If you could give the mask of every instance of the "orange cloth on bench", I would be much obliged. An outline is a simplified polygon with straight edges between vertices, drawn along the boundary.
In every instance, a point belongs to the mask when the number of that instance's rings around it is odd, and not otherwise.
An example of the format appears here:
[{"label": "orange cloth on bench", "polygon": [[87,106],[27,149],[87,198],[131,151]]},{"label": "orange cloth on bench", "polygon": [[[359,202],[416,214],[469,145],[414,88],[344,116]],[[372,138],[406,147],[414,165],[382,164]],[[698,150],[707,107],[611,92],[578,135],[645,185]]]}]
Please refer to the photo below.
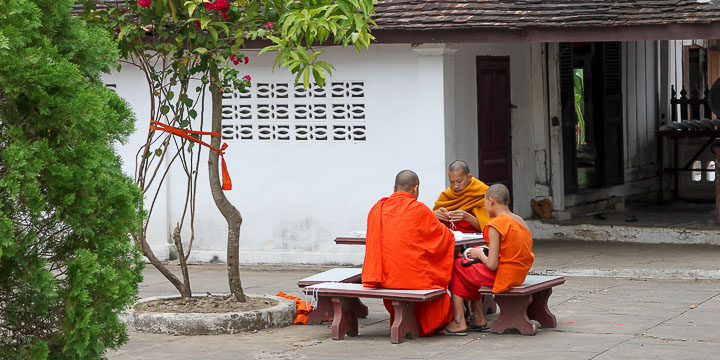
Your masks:
[{"label": "orange cloth on bench", "polygon": [[[369,287],[404,289],[429,289],[446,288],[451,278],[454,253],[454,237],[451,231],[436,219],[434,215],[427,206],[419,202],[408,192],[397,192],[388,198],[381,199],[371,210],[368,217],[366,250],[362,276],[363,285]],[[447,295],[439,299],[416,303],[415,313],[419,323],[421,336],[431,335],[434,331],[450,322],[452,315],[451,299]],[[390,307],[389,312],[394,315]]]},{"label": "orange cloth on bench", "polygon": [[[455,210],[464,210],[471,214],[477,218],[480,225],[483,229],[490,219],[484,206],[485,193],[489,187],[481,181],[473,177],[469,185],[462,191],[457,193],[450,187],[443,191],[435,203],[433,211],[436,211],[442,207],[450,211]],[[454,223],[456,230],[467,233],[473,233],[479,231],[466,221],[460,221]],[[450,222],[445,225],[451,226]]]},{"label": "orange cloth on bench", "polygon": [[293,324],[296,325],[302,324],[303,325],[307,325],[308,315],[313,309],[312,305],[305,301],[302,301],[299,297],[288,295],[283,292],[279,292],[276,296],[294,300],[296,303],[297,314]]}]

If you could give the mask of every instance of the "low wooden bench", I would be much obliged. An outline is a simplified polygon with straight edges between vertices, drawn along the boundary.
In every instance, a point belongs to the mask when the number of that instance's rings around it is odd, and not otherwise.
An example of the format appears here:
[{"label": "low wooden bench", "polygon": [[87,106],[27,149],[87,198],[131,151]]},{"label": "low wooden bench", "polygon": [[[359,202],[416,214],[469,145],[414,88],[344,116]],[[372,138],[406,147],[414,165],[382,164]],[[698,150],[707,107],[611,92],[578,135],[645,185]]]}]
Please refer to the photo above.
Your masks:
[{"label": "low wooden bench", "polygon": [[[306,278],[299,280],[297,284],[301,288],[322,283],[361,283],[362,268],[333,268]],[[308,324],[317,325],[322,324],[326,319],[333,318],[333,306],[329,298],[323,297],[318,299],[315,309],[308,315]],[[355,299],[353,306],[355,312],[358,318],[366,318],[368,315],[368,308],[359,299]]]},{"label": "low wooden bench", "polygon": [[529,320],[536,320],[543,328],[553,328],[558,325],[555,316],[551,313],[547,304],[552,291],[552,287],[565,283],[565,277],[552,276],[528,275],[524,283],[519,286],[514,287],[503,293],[497,294],[492,293],[492,287],[481,287],[479,291],[483,295],[494,295],[495,301],[499,307],[500,311],[499,317],[491,324],[491,333],[503,333],[507,330],[514,329],[525,335],[535,335],[537,326]]},{"label": "low wooden bench", "polygon": [[422,302],[440,298],[448,294],[446,289],[411,290],[391,289],[381,289],[365,287],[361,284],[343,283],[322,283],[305,287],[303,291],[309,295],[318,295],[318,301],[324,298],[329,299],[333,305],[332,339],[337,340],[343,340],[345,335],[354,336],[358,335],[358,317],[355,308],[355,301],[360,298],[377,298],[391,301],[394,311],[394,316],[391,325],[391,342],[395,344],[403,342],[406,337],[411,338],[419,337],[419,325],[415,315],[415,306],[416,302]]}]

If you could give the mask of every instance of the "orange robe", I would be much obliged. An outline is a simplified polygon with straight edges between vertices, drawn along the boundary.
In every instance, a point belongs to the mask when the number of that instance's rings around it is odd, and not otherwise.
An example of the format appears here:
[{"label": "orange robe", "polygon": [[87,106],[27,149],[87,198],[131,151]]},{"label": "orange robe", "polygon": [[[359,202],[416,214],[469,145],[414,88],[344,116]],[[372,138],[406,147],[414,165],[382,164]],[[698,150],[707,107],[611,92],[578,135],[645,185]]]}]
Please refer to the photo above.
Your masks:
[{"label": "orange robe", "polygon": [[501,215],[491,220],[484,230],[484,235],[487,240],[489,226],[494,228],[501,234],[500,247],[500,257],[493,289],[493,293],[501,293],[506,291],[512,287],[523,283],[534,261],[534,254],[532,250],[533,241],[531,232],[526,229],[512,218],[508,215]]},{"label": "orange robe", "polygon": [[454,272],[449,288],[452,293],[469,300],[479,300],[481,297],[478,291],[481,286],[493,286],[493,293],[501,293],[513,287],[523,283],[534,261],[534,255],[532,251],[533,242],[531,233],[511,217],[507,215],[500,215],[490,221],[484,229],[484,236],[487,240],[489,227],[495,228],[500,234],[499,262],[496,271],[491,271],[482,263],[477,263],[467,267],[461,266],[462,259],[456,259],[454,266]]},{"label": "orange robe", "polygon": [[[452,275],[454,252],[454,237],[451,231],[438,221],[427,206],[419,202],[408,192],[397,192],[388,198],[383,198],[374,205],[368,216],[366,250],[362,275],[363,285],[369,287],[404,289],[443,289],[447,287]],[[446,296],[432,301],[416,303],[415,313],[419,323],[421,336],[431,335],[434,331],[450,322],[452,318],[452,309],[450,297]],[[393,317],[392,309],[387,301],[385,305]]]},{"label": "orange robe", "polygon": [[[433,211],[436,211],[442,207],[450,211],[455,210],[464,210],[476,217],[482,230],[490,220],[484,205],[485,194],[488,188],[486,184],[479,180],[473,177],[469,185],[462,191],[457,193],[450,187],[441,193],[434,206]],[[458,231],[470,233],[479,231],[466,221],[454,222],[454,225]],[[446,223],[447,226],[453,226],[450,223]]]}]

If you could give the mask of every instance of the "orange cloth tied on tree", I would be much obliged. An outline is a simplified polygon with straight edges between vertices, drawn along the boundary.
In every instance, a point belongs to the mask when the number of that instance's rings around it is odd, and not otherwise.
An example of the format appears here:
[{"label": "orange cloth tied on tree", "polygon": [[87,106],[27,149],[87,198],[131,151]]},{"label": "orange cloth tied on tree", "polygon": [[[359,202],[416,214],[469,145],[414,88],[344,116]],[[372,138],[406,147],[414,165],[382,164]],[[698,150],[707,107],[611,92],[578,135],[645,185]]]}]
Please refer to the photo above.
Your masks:
[{"label": "orange cloth tied on tree", "polygon": [[[463,210],[471,214],[476,217],[482,230],[490,220],[485,208],[484,201],[486,192],[489,187],[481,181],[473,177],[469,185],[462,191],[457,193],[450,187],[441,193],[434,206],[433,211],[437,211],[441,207],[449,211],[458,210]],[[466,221],[460,221],[454,223],[458,230],[464,232],[476,232],[480,230],[473,227]]]},{"label": "orange cloth tied on tree", "polygon": [[151,124],[157,125],[155,126],[151,125],[149,129],[154,130],[164,131],[179,136],[207,147],[212,150],[217,152],[221,156],[222,178],[222,190],[232,190],[232,185],[231,181],[224,157],[224,150],[228,147],[227,143],[222,144],[221,149],[216,149],[209,144],[198,139],[188,134],[205,135],[216,136],[220,137],[222,133],[214,132],[209,132],[186,130],[173,127],[151,119]]},{"label": "orange cloth tied on tree", "polygon": [[[443,289],[447,287],[452,275],[454,251],[454,235],[448,228],[438,221],[427,206],[417,201],[410,193],[400,191],[387,198],[381,199],[371,210],[368,216],[366,249],[362,275],[363,285],[367,287],[402,289]],[[443,297],[432,301],[416,303],[415,314],[420,326],[420,336],[431,335],[436,330],[450,322],[452,315],[452,307],[448,294]],[[385,301],[385,306],[394,318],[393,310],[390,301]]]}]

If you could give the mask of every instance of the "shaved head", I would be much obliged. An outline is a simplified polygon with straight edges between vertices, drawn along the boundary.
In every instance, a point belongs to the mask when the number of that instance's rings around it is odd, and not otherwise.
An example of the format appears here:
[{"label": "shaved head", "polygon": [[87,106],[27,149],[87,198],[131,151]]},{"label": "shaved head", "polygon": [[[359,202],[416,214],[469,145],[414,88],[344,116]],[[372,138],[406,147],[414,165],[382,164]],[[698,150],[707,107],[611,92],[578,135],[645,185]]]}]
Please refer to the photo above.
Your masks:
[{"label": "shaved head", "polygon": [[504,205],[509,205],[510,199],[510,194],[508,189],[505,185],[501,184],[495,184],[490,186],[486,192],[485,196],[492,198],[499,204]]},{"label": "shaved head", "polygon": [[460,160],[457,160],[452,162],[449,166],[448,171],[452,172],[461,171],[464,173],[461,175],[467,175],[471,172],[470,171],[468,164],[464,161]]},{"label": "shaved head", "polygon": [[395,191],[401,191],[412,192],[415,187],[419,185],[419,179],[416,173],[410,170],[403,170],[396,175],[395,182]]}]

